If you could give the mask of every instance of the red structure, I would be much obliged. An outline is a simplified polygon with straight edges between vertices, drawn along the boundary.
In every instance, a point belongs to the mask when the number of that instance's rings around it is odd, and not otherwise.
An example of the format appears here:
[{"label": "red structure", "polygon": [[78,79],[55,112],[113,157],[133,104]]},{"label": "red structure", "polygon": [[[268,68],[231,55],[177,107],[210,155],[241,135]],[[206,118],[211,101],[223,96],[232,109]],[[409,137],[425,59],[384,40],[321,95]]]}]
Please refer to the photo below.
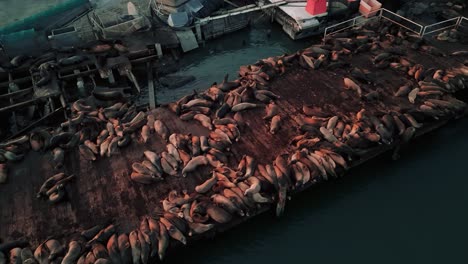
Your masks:
[{"label": "red structure", "polygon": [[306,7],[306,11],[312,15],[318,15],[326,12],[327,10],[327,0],[308,0],[307,3]]}]

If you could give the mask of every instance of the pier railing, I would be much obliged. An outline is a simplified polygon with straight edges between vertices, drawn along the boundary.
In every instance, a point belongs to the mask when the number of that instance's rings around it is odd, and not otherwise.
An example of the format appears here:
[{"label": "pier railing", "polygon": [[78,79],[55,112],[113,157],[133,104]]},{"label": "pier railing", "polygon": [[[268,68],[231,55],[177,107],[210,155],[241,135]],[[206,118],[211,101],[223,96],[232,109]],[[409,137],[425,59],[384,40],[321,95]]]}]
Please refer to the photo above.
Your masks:
[{"label": "pier railing", "polygon": [[369,18],[361,15],[349,20],[338,23],[329,27],[325,28],[324,34],[324,38],[330,35],[335,34],[360,25],[366,23],[371,20],[376,19],[382,20],[383,19],[387,20],[416,34],[421,37],[426,35],[445,30],[450,29],[457,28],[461,26],[468,27],[468,18],[462,16],[449,19],[439,22],[430,25],[424,26],[400,15],[384,8],[381,8],[370,13],[373,16]]},{"label": "pier railing", "polygon": [[424,26],[413,21],[398,14],[388,10],[382,7],[380,15],[381,19],[385,19],[404,28],[417,34],[421,36],[424,29]]},{"label": "pier railing", "polygon": [[457,28],[461,23],[464,18],[468,23],[468,20],[464,17],[457,17],[450,19],[436,23],[426,26],[423,31],[422,36],[438,32],[449,29]]}]

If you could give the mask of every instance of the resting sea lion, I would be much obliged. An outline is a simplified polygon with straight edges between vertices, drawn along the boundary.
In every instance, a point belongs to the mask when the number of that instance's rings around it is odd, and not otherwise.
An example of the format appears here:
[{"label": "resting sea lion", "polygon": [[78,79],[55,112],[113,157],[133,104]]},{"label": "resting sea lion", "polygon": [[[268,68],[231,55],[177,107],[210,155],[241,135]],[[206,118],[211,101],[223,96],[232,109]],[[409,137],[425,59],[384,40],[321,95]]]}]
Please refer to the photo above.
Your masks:
[{"label": "resting sea lion", "polygon": [[216,222],[221,224],[230,222],[232,218],[232,215],[225,210],[215,205],[211,204],[209,204],[206,209],[206,211],[207,215]]},{"label": "resting sea lion", "polygon": [[138,231],[132,230],[129,235],[129,240],[131,248],[132,254],[132,258],[133,264],[139,264],[141,259],[141,245],[139,240]]},{"label": "resting sea lion", "polygon": [[48,249],[50,253],[49,257],[47,258],[51,261],[58,257],[58,255],[62,254],[64,250],[64,248],[60,243],[58,240],[52,239],[50,239],[46,241],[45,244]]},{"label": "resting sea lion", "polygon": [[213,126],[211,122],[211,119],[207,116],[203,114],[197,114],[195,115],[194,116],[194,120],[196,120],[200,122],[202,126],[206,127],[207,129],[212,130],[213,128]]},{"label": "resting sea lion", "polygon": [[82,251],[82,248],[79,242],[75,241],[70,241],[68,248],[68,250],[65,256],[62,261],[62,264],[71,264],[76,263]]},{"label": "resting sea lion", "polygon": [[271,134],[275,134],[279,131],[281,124],[281,117],[280,115],[276,115],[271,119],[270,132]]},{"label": "resting sea lion", "polygon": [[132,263],[132,249],[130,243],[129,238],[127,234],[123,233],[124,234],[120,234],[118,238],[118,249],[120,253],[120,259],[122,264],[127,263]]},{"label": "resting sea lion", "polygon": [[156,132],[161,138],[167,142],[169,138],[170,134],[169,130],[165,124],[161,121],[160,120],[156,120],[154,123],[154,127]]},{"label": "resting sea lion", "polygon": [[180,230],[173,224],[167,219],[165,217],[161,217],[159,220],[164,226],[164,227],[167,231],[169,236],[185,245],[187,241],[186,242],[186,238]]},{"label": "resting sea lion", "polygon": [[166,228],[164,224],[160,222],[159,223],[159,232],[158,249],[158,253],[160,260],[163,260],[165,256],[166,251],[169,245],[169,236]]}]

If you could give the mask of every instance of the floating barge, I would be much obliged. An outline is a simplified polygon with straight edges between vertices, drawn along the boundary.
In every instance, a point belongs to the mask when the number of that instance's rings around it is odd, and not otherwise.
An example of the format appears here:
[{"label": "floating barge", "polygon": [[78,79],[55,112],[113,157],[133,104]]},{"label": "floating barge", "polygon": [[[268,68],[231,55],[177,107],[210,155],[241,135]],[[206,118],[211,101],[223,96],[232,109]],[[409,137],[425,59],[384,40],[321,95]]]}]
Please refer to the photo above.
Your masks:
[{"label": "floating barge", "polygon": [[[416,110],[429,98],[449,100],[455,96],[466,99],[466,91],[468,70],[463,56],[443,56],[434,49],[424,45],[408,54],[404,51],[410,44],[392,47],[389,40],[382,40],[381,46],[372,51],[355,52],[352,56],[342,53],[336,61],[325,61],[313,70],[305,57],[311,58],[314,48],[300,52],[301,56],[278,57],[272,60],[286,66],[284,74],[273,77],[265,84],[257,83],[257,89],[264,87],[281,97],[274,101],[279,108],[278,114],[281,118],[281,127],[274,134],[270,133],[270,122],[263,119],[265,109],[264,105],[241,112],[246,126],[239,126],[241,136],[239,142],[234,142],[226,154],[228,159],[225,165],[235,170],[245,155],[253,157],[258,164],[271,164],[281,153],[291,155],[299,150],[290,141],[300,134],[314,134],[326,145],[330,146],[330,142],[314,132],[313,126],[304,121],[307,116],[304,106],[315,108],[326,115],[339,117],[340,122],[350,124],[358,123],[356,115],[364,108],[369,116],[380,116],[386,112],[399,116],[411,113],[415,118],[417,123],[405,119],[406,131],[416,130],[416,137],[440,127],[451,120],[466,115],[466,105],[456,111],[446,108],[435,118]],[[68,195],[67,201],[54,205],[35,197],[40,186],[49,177],[58,172],[51,161],[51,151],[27,151],[22,161],[8,163],[9,181],[0,186],[0,238],[4,241],[27,240],[19,247],[25,247],[27,243],[34,248],[47,238],[53,237],[65,245],[82,231],[98,224],[105,225],[111,222],[116,224],[118,233],[128,233],[138,227],[146,215],[157,216],[164,211],[161,202],[173,191],[193,193],[196,186],[210,178],[210,168],[206,167],[186,177],[166,176],[164,181],[147,185],[131,181],[132,163],[142,161],[145,149],[160,153],[166,149],[166,142],[154,134],[147,143],[142,143],[137,132],[134,142],[110,158],[103,157],[93,162],[84,159],[77,149],[71,149],[66,153],[64,167],[60,170],[67,174],[74,174],[77,178],[66,187]],[[378,55],[385,52],[392,53],[392,60],[403,59],[413,66],[419,64],[420,69],[443,69],[448,74],[441,77],[449,92],[420,95],[413,104],[406,96],[394,96],[401,86],[411,81],[415,87],[419,78],[407,74],[407,70],[397,65],[376,65]],[[394,136],[391,142],[384,143],[379,140],[367,141],[367,146],[354,145],[339,137],[340,144],[348,144],[355,152],[347,154],[348,148],[330,147],[345,158],[349,168],[360,165],[378,155],[404,143],[402,137]],[[157,119],[165,123],[171,132],[186,135],[209,136],[210,130],[196,121],[183,121],[172,109],[176,107],[175,103],[156,108],[152,112]],[[189,237],[188,244],[198,239],[206,238],[235,226],[276,206],[278,199],[275,191],[264,189],[262,184],[261,195],[274,199],[274,203],[258,204],[249,216],[233,215],[231,221],[221,224],[210,221],[215,227],[206,233]],[[352,75],[350,71],[356,68],[362,69],[369,83],[358,82],[362,90],[362,97],[353,89],[344,89],[343,79]],[[305,190],[326,179],[316,175],[307,183],[290,189],[289,195]],[[357,50],[355,37],[359,32],[349,34],[350,40],[342,43],[352,43],[349,49]],[[435,43],[445,53],[452,54],[451,44]],[[168,259],[175,248],[182,246],[181,242],[171,239]],[[369,38],[377,37],[380,31],[377,24],[369,34]],[[420,44],[421,39],[408,35],[408,41]],[[2,244],[0,249],[6,255],[12,247]],[[433,74],[428,74],[420,80],[431,82]],[[268,63],[269,59],[255,65],[259,67]],[[337,175],[344,175],[345,171],[341,167]],[[334,39],[329,39],[328,44],[337,44]],[[248,79],[249,73],[242,78]],[[89,253],[83,249],[82,254]]]}]

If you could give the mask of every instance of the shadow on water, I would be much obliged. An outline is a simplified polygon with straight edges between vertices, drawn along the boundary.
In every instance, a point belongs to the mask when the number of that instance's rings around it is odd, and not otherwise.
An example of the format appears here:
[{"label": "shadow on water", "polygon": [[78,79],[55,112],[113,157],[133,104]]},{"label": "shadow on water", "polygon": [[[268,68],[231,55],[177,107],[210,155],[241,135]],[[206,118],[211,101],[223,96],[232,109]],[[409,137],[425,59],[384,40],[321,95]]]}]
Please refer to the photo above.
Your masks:
[{"label": "shadow on water", "polygon": [[468,203],[468,179],[465,166],[468,143],[465,136],[468,131],[468,118],[450,123],[440,130],[417,139],[408,147],[403,150],[400,161],[392,161],[390,153],[381,156],[349,172],[345,178],[324,184],[294,197],[287,205],[285,215],[277,220],[271,211],[258,217],[214,239],[200,242],[178,251],[169,263],[295,263],[306,259],[319,263],[464,263],[468,262],[468,253],[465,248],[468,243],[468,211],[465,207]]}]

